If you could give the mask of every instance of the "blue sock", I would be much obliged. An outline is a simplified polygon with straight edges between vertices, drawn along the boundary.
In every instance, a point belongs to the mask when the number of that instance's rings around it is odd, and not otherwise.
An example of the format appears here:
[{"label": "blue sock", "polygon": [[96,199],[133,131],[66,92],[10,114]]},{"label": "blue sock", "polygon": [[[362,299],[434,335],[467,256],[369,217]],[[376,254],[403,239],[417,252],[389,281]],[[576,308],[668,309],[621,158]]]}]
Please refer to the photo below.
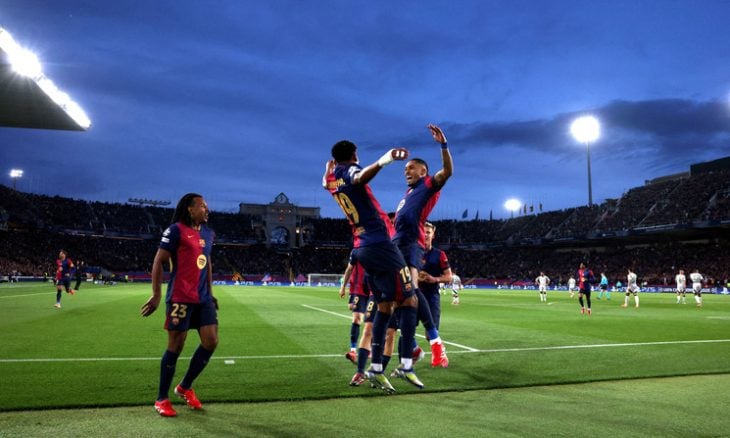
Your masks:
[{"label": "blue sock", "polygon": [[358,351],[357,372],[362,373],[364,373],[370,351],[364,348],[359,348]]},{"label": "blue sock", "polygon": [[415,334],[417,322],[417,309],[412,307],[404,306],[401,309],[401,313],[400,326],[401,336],[403,340],[402,345],[401,357],[407,359],[412,358],[413,351],[413,347],[415,340]]},{"label": "blue sock", "polygon": [[427,332],[428,333],[433,330],[436,330],[436,334],[435,337],[429,337],[429,339],[434,339],[439,336],[435,326],[428,302],[423,294],[420,289],[416,289],[416,294],[418,298],[418,319],[423,325]]},{"label": "blue sock", "polygon": [[383,370],[385,371],[391,358],[391,356],[383,355]]},{"label": "blue sock", "polygon": [[385,339],[387,328],[391,315],[378,310],[375,315],[373,323],[373,333],[371,345],[372,353],[371,364],[382,364]]},{"label": "blue sock", "polygon": [[213,351],[206,350],[202,345],[199,345],[192,358],[188,369],[180,385],[185,389],[190,389],[193,382],[208,364],[209,360],[213,353]]},{"label": "blue sock", "polygon": [[159,387],[157,400],[160,401],[169,398],[169,391],[175,371],[176,364],[179,354],[166,350],[162,357]]},{"label": "blue sock", "polygon": [[61,290],[57,290],[56,299],[56,303],[59,304],[60,304],[62,294]]},{"label": "blue sock", "polygon": [[351,327],[350,338],[350,344],[352,349],[357,348],[358,339],[359,339],[360,328],[360,324],[356,323],[352,323]]}]

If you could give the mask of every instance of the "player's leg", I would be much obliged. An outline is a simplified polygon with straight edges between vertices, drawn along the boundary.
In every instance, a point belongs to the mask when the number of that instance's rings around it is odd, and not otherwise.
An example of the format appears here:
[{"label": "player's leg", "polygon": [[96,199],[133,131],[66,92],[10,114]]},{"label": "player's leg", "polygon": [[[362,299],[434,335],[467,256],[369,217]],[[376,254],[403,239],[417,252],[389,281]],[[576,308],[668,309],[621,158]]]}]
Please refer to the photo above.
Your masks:
[{"label": "player's leg", "polygon": [[676,295],[676,304],[680,304],[681,296],[681,291],[678,289],[677,288]]},{"label": "player's leg", "polygon": [[590,288],[590,286],[584,293],[587,307],[586,312],[590,317],[592,311],[591,306],[591,296],[592,292]]},{"label": "player's leg", "polygon": [[159,414],[167,417],[177,415],[169,400],[169,391],[175,372],[177,360],[183,348],[187,334],[187,329],[181,329],[187,326],[187,323],[171,325],[169,314],[169,304],[168,306],[168,315],[166,323],[166,327],[168,330],[168,341],[166,350],[162,357],[160,367],[160,377],[158,391],[158,395],[154,407]]},{"label": "player's leg", "polygon": [[453,288],[452,289],[452,304],[456,305],[460,304],[459,301],[459,297],[458,290]]},{"label": "player's leg", "polygon": [[583,298],[584,294],[582,290],[579,290],[578,295],[578,299],[581,309],[581,314],[585,314],[585,310],[586,311]]},{"label": "player's leg", "polygon": [[634,295],[635,307],[638,308],[639,306],[639,291],[637,287],[637,290],[634,291]]},{"label": "player's leg", "polygon": [[621,306],[625,308],[629,306],[628,305],[631,293],[631,289],[628,287],[627,287],[624,299],[624,303]]},{"label": "player's leg", "polygon": [[201,342],[192,356],[188,369],[181,382],[175,389],[175,394],[182,398],[191,409],[201,409],[202,405],[192,389],[193,382],[201,373],[206,367],[218,344],[218,326],[217,315],[214,302],[210,302],[197,306],[193,306],[191,310],[193,313],[189,317],[191,321],[191,327],[198,328],[199,337]]},{"label": "player's leg", "polygon": [[57,308],[61,308],[61,307],[62,287],[60,283],[60,281],[57,285],[56,290],[56,303],[54,306]]}]

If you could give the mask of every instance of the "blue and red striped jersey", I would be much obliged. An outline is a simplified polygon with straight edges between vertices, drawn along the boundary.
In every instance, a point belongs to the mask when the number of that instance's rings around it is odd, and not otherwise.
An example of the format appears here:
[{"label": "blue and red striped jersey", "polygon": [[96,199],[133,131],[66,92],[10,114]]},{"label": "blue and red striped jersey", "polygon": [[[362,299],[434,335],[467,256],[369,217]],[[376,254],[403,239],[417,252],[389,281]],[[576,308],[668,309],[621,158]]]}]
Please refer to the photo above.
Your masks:
[{"label": "blue and red striped jersey", "polygon": [[352,228],[354,248],[362,247],[385,241],[389,241],[393,233],[393,227],[386,213],[384,212],[367,184],[357,185],[352,183],[352,178],[363,169],[356,163],[337,164],[333,172],[326,177],[326,189],[332,194],[335,200],[342,209]]},{"label": "blue and red striped jersey", "polygon": [[420,246],[425,248],[425,237],[424,224],[439,198],[441,187],[434,184],[433,178],[429,175],[421,179],[408,189],[396,212],[395,225],[396,232],[394,239],[400,245],[413,242],[417,242]]},{"label": "blue and red striped jersey", "polygon": [[208,275],[208,266],[214,238],[214,232],[205,225],[201,225],[200,231],[179,222],[172,225],[164,231],[159,247],[171,252],[173,265],[167,290],[166,302],[187,303],[206,303],[212,300]]}]

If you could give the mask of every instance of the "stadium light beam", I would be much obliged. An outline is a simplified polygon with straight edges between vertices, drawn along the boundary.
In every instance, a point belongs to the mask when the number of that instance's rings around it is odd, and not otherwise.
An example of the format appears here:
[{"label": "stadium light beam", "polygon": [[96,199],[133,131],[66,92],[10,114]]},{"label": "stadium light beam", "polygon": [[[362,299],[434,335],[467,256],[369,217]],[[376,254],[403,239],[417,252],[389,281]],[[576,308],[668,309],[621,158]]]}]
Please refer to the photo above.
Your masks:
[{"label": "stadium light beam", "polygon": [[511,212],[511,216],[513,219],[515,211],[519,211],[522,207],[522,202],[519,200],[515,198],[511,198],[506,201],[505,200],[504,207]]},{"label": "stadium light beam", "polygon": [[573,136],[579,143],[585,144],[587,153],[588,194],[588,206],[593,207],[592,196],[592,185],[591,168],[590,147],[591,143],[595,142],[600,136],[600,122],[593,116],[588,115],[579,117],[572,122],[570,129]]},{"label": "stadium light beam", "polygon": [[17,182],[17,180],[23,176],[24,171],[20,169],[11,169],[9,175],[13,180],[13,189],[16,190]]}]

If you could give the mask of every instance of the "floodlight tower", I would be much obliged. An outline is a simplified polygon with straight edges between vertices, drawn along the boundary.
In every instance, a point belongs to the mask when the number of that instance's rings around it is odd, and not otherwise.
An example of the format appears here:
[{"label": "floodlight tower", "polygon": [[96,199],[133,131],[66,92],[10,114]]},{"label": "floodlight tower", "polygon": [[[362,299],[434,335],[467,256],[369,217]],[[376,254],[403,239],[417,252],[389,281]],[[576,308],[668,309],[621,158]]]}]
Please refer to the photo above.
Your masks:
[{"label": "floodlight tower", "polygon": [[519,211],[522,207],[522,204],[520,200],[513,198],[506,200],[504,204],[505,209],[509,210],[511,213],[511,218],[514,218],[514,215],[515,211]]},{"label": "floodlight tower", "polygon": [[11,169],[9,175],[13,181],[13,189],[16,190],[17,184],[17,179],[21,178],[23,175],[23,170],[19,169]]},{"label": "floodlight tower", "polygon": [[600,135],[600,125],[598,121],[595,117],[589,115],[577,118],[572,123],[570,129],[572,134],[576,141],[585,144],[587,153],[588,194],[588,206],[593,207],[592,196],[592,184],[591,169],[590,144],[596,141]]}]

